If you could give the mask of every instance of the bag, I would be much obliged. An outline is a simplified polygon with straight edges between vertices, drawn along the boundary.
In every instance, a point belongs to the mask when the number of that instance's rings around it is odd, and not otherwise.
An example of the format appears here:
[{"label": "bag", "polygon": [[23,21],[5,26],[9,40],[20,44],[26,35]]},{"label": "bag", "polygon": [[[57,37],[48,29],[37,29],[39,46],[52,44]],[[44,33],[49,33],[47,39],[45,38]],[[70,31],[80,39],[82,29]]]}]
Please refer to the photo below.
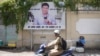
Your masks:
[{"label": "bag", "polygon": [[61,41],[59,42],[61,42],[61,46],[63,50],[66,50],[67,48],[66,49],[67,45],[66,41],[62,38],[61,37]]},{"label": "bag", "polygon": [[67,52],[67,50],[65,51],[60,55],[63,56],[74,56],[72,52],[73,51],[68,50]]},{"label": "bag", "polygon": [[41,44],[39,50],[38,49],[37,54],[39,54],[44,53],[46,48],[45,47],[46,45],[45,44]]}]

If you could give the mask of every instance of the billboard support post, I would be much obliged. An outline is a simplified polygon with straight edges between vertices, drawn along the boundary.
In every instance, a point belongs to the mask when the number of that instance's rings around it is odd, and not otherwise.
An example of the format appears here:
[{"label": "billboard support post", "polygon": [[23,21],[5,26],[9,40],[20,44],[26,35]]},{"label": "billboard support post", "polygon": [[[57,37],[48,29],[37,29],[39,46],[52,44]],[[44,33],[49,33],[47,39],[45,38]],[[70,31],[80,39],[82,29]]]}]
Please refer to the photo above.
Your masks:
[{"label": "billboard support post", "polygon": [[31,51],[33,48],[33,31],[31,29],[31,39],[30,37],[31,45]]}]

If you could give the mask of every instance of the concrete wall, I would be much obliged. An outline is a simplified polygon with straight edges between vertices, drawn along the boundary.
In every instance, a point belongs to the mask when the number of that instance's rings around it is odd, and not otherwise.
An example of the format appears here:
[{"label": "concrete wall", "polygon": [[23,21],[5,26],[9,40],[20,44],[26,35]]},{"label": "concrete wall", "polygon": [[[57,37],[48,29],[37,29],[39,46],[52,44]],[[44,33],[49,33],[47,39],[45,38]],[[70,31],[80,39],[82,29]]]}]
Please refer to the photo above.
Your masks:
[{"label": "concrete wall", "polygon": [[[93,19],[98,18],[100,19],[100,11],[81,11],[77,13],[75,12],[67,12],[67,40],[76,40],[80,37],[78,36],[82,36],[81,35],[85,37],[86,41],[86,47],[89,48],[97,48],[98,47],[99,48],[100,47],[99,42],[100,44],[100,41],[96,41],[99,39],[100,39],[100,34],[79,34],[78,30],[77,32],[76,29],[76,22],[81,18],[95,18]],[[73,43],[70,45],[75,45],[75,43],[76,42],[72,41],[68,44]]]},{"label": "concrete wall", "polygon": [[[81,36],[81,35],[85,37],[86,41],[86,47],[89,48],[97,48],[98,47],[99,48],[100,47],[99,42],[100,44],[100,41],[95,41],[99,39],[100,39],[100,34],[79,34],[78,30],[77,32],[76,29],[76,22],[81,18],[99,18],[100,20],[100,11],[81,11],[77,13],[78,12],[73,12],[67,11],[66,14],[66,29],[65,30],[61,30],[61,36],[65,39],[66,39],[68,43],[68,47],[73,45],[74,47],[75,45],[75,41],[78,40],[79,36]],[[33,44],[39,44],[44,42],[47,43],[53,40],[54,38],[53,30],[32,30],[32,36]],[[23,44],[23,46],[30,46],[31,40],[30,42],[31,38],[31,31],[25,30],[24,29],[23,34],[22,34],[21,30],[19,34],[18,40],[20,40],[17,44],[17,46],[21,46]],[[23,40],[26,40],[24,41],[23,42],[22,44],[22,39]]]}]

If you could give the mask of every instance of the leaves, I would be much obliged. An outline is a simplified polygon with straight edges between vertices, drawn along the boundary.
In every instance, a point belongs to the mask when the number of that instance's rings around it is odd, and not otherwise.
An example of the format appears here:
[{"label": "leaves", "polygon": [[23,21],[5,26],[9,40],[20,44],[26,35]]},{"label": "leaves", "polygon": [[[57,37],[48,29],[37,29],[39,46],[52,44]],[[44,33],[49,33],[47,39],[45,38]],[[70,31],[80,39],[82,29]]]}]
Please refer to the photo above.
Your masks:
[{"label": "leaves", "polygon": [[[75,9],[76,4],[75,0],[66,0],[64,1],[54,0],[54,4],[58,7],[61,8],[67,8],[68,9],[69,8],[71,10],[75,10],[76,8]],[[65,5],[60,5],[59,2],[64,2]]]},{"label": "leaves", "polygon": [[100,7],[100,0],[92,0],[89,2],[89,6],[90,5],[94,7]]},{"label": "leaves", "polygon": [[4,3],[2,3],[1,10],[1,15],[3,19],[3,23],[6,27],[7,26],[10,24],[14,24],[15,18],[14,20],[15,17],[14,8],[11,7],[14,7],[14,3],[13,2],[15,1],[7,1]]},{"label": "leaves", "polygon": [[[87,5],[91,6],[95,8],[100,8],[100,0],[54,0],[55,5],[60,8],[63,7],[63,8],[67,8],[68,10],[68,8],[72,11],[77,10],[77,4],[80,4]],[[63,1],[65,4],[65,6],[61,6],[60,7],[59,2]]]},{"label": "leaves", "polygon": [[25,23],[26,21],[27,23],[28,17],[28,12],[31,6],[36,4],[39,2],[35,1],[35,2],[32,0],[6,0],[4,3],[4,1],[0,4],[1,8],[0,11],[1,9],[2,20],[3,18],[3,23],[6,27],[7,26],[11,24],[15,24],[16,26],[16,27],[17,33],[19,29],[22,29],[22,31]]}]

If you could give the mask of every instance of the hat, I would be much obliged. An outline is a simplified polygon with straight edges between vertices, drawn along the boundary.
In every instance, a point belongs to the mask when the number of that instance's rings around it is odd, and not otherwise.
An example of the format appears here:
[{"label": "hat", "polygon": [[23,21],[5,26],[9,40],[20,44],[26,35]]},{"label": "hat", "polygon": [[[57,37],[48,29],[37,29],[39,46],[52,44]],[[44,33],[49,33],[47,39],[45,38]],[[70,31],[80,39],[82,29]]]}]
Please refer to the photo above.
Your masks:
[{"label": "hat", "polygon": [[60,31],[61,30],[54,30],[54,33],[58,33],[59,35]]}]

